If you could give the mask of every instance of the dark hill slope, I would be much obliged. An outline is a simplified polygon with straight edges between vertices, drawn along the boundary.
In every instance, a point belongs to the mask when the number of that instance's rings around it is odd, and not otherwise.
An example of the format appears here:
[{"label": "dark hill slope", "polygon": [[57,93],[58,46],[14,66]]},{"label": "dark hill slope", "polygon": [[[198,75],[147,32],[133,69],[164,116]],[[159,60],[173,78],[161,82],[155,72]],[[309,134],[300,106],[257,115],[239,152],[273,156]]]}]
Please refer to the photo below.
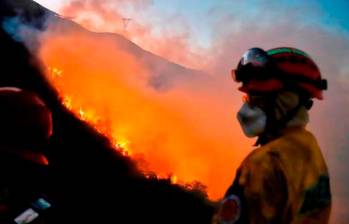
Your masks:
[{"label": "dark hill slope", "polygon": [[[199,192],[189,192],[176,185],[172,185],[169,180],[146,179],[136,169],[134,163],[114,150],[107,139],[99,134],[87,124],[77,118],[63,107],[55,90],[45,79],[40,70],[40,65],[35,57],[31,55],[24,45],[15,41],[0,26],[0,86],[14,86],[33,91],[40,95],[53,112],[54,134],[47,149],[48,156],[51,163],[50,186],[50,196],[54,203],[58,216],[56,222],[61,223],[209,223],[214,209]],[[30,0],[1,0],[0,5],[0,21],[2,25],[4,18],[15,16],[20,14],[23,22],[33,24],[38,28],[44,29],[42,21],[46,16],[56,14]]]}]

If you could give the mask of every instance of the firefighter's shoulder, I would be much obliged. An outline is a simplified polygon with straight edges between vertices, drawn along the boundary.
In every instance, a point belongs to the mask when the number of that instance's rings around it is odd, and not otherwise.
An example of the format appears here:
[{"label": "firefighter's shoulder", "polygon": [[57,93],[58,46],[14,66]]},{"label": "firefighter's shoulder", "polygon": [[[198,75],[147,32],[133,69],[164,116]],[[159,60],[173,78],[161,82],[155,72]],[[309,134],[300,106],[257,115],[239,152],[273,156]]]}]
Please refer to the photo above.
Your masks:
[{"label": "firefighter's shoulder", "polygon": [[239,169],[240,174],[239,181],[239,185],[244,186],[248,185],[253,186],[257,190],[261,188],[263,184],[263,180],[271,175],[275,170],[279,168],[279,159],[280,155],[279,150],[275,150],[275,148],[269,146],[271,145],[267,145],[258,148],[252,151],[246,158],[241,165]]}]

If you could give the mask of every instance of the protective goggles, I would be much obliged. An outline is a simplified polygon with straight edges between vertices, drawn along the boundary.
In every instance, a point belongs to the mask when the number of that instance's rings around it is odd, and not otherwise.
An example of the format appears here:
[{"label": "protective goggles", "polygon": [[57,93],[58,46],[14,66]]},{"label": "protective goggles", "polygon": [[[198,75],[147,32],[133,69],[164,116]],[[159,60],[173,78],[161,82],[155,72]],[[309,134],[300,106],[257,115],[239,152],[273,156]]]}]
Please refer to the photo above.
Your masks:
[{"label": "protective goggles", "polygon": [[[260,48],[251,48],[243,54],[241,59],[238,64],[237,69],[233,69],[231,72],[232,78],[237,82],[246,82],[252,79],[262,80],[266,80],[275,77],[276,73],[281,73],[275,66],[272,58],[267,52]],[[291,80],[287,80],[287,78],[283,76],[284,81],[288,81],[289,83],[296,82],[303,82],[311,84],[318,88],[318,89],[325,90],[327,89],[327,81],[324,79],[317,80],[313,80],[300,76],[293,76]],[[278,77],[279,80],[283,77]]]},{"label": "protective goggles", "polygon": [[253,78],[258,79],[266,79],[270,78],[270,68],[271,70],[270,61],[270,57],[267,53],[267,52],[262,49],[258,48],[252,48],[243,54],[243,55],[237,67],[237,69],[233,69],[231,72],[232,78],[237,82],[244,82],[249,80]]}]

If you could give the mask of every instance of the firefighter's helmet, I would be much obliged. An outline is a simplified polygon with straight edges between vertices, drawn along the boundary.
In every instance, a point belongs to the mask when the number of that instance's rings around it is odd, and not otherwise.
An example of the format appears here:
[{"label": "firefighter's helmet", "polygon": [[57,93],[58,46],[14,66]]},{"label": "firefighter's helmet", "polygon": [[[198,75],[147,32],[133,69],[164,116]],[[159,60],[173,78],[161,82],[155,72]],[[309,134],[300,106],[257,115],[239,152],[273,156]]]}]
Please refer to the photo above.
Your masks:
[{"label": "firefighter's helmet", "polygon": [[322,92],[327,89],[327,81],[321,78],[321,74],[319,69],[315,63],[307,53],[295,48],[285,47],[276,48],[265,51],[260,48],[252,48],[243,54],[243,56],[239,62],[237,68],[232,70],[233,79],[237,82],[242,82],[242,86],[238,90],[247,93],[255,92],[259,93],[280,91],[286,89],[298,92],[310,98],[324,99]]},{"label": "firefighter's helmet", "polygon": [[42,154],[44,149],[42,148],[47,142],[52,132],[52,119],[50,111],[42,100],[36,95],[34,93],[13,87],[0,87],[0,146],[15,149],[19,152],[24,153],[29,152],[32,156],[33,153]]}]

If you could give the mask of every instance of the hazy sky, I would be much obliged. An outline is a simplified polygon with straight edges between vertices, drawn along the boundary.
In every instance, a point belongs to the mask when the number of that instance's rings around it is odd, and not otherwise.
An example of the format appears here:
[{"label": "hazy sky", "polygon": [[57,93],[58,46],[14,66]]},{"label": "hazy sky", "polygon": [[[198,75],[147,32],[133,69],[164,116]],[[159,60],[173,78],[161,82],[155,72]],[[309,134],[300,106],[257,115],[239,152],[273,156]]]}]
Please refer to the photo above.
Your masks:
[{"label": "hazy sky", "polygon": [[[108,1],[118,8],[119,13],[125,17],[130,18],[136,23],[142,24],[151,24],[154,29],[160,32],[168,28],[167,24],[169,19],[174,19],[170,22],[175,24],[176,17],[182,21],[186,22],[190,29],[192,42],[199,44],[204,47],[210,47],[212,40],[212,36],[216,27],[212,26],[212,22],[217,15],[217,11],[226,14],[230,12],[243,15],[236,19],[241,20],[252,17],[262,10],[267,14],[274,9],[278,10],[286,7],[290,7],[290,14],[292,10],[302,11],[303,15],[303,22],[307,20],[311,23],[315,23],[331,29],[334,28],[349,32],[349,14],[346,12],[349,7],[349,1],[345,0],[315,0],[303,1],[299,0],[291,1],[261,1],[255,0],[244,2],[233,0],[222,0],[218,1],[214,0],[138,0],[138,2],[145,2],[146,7],[138,8],[128,7],[135,1],[131,0],[129,5],[126,1],[119,3],[121,1]],[[56,12],[59,12],[64,7],[75,0],[35,0],[39,3]],[[108,2],[96,0],[95,2]],[[256,19],[256,24],[260,21]],[[223,27],[228,24],[222,24]],[[268,10],[269,3],[271,6]]]}]

